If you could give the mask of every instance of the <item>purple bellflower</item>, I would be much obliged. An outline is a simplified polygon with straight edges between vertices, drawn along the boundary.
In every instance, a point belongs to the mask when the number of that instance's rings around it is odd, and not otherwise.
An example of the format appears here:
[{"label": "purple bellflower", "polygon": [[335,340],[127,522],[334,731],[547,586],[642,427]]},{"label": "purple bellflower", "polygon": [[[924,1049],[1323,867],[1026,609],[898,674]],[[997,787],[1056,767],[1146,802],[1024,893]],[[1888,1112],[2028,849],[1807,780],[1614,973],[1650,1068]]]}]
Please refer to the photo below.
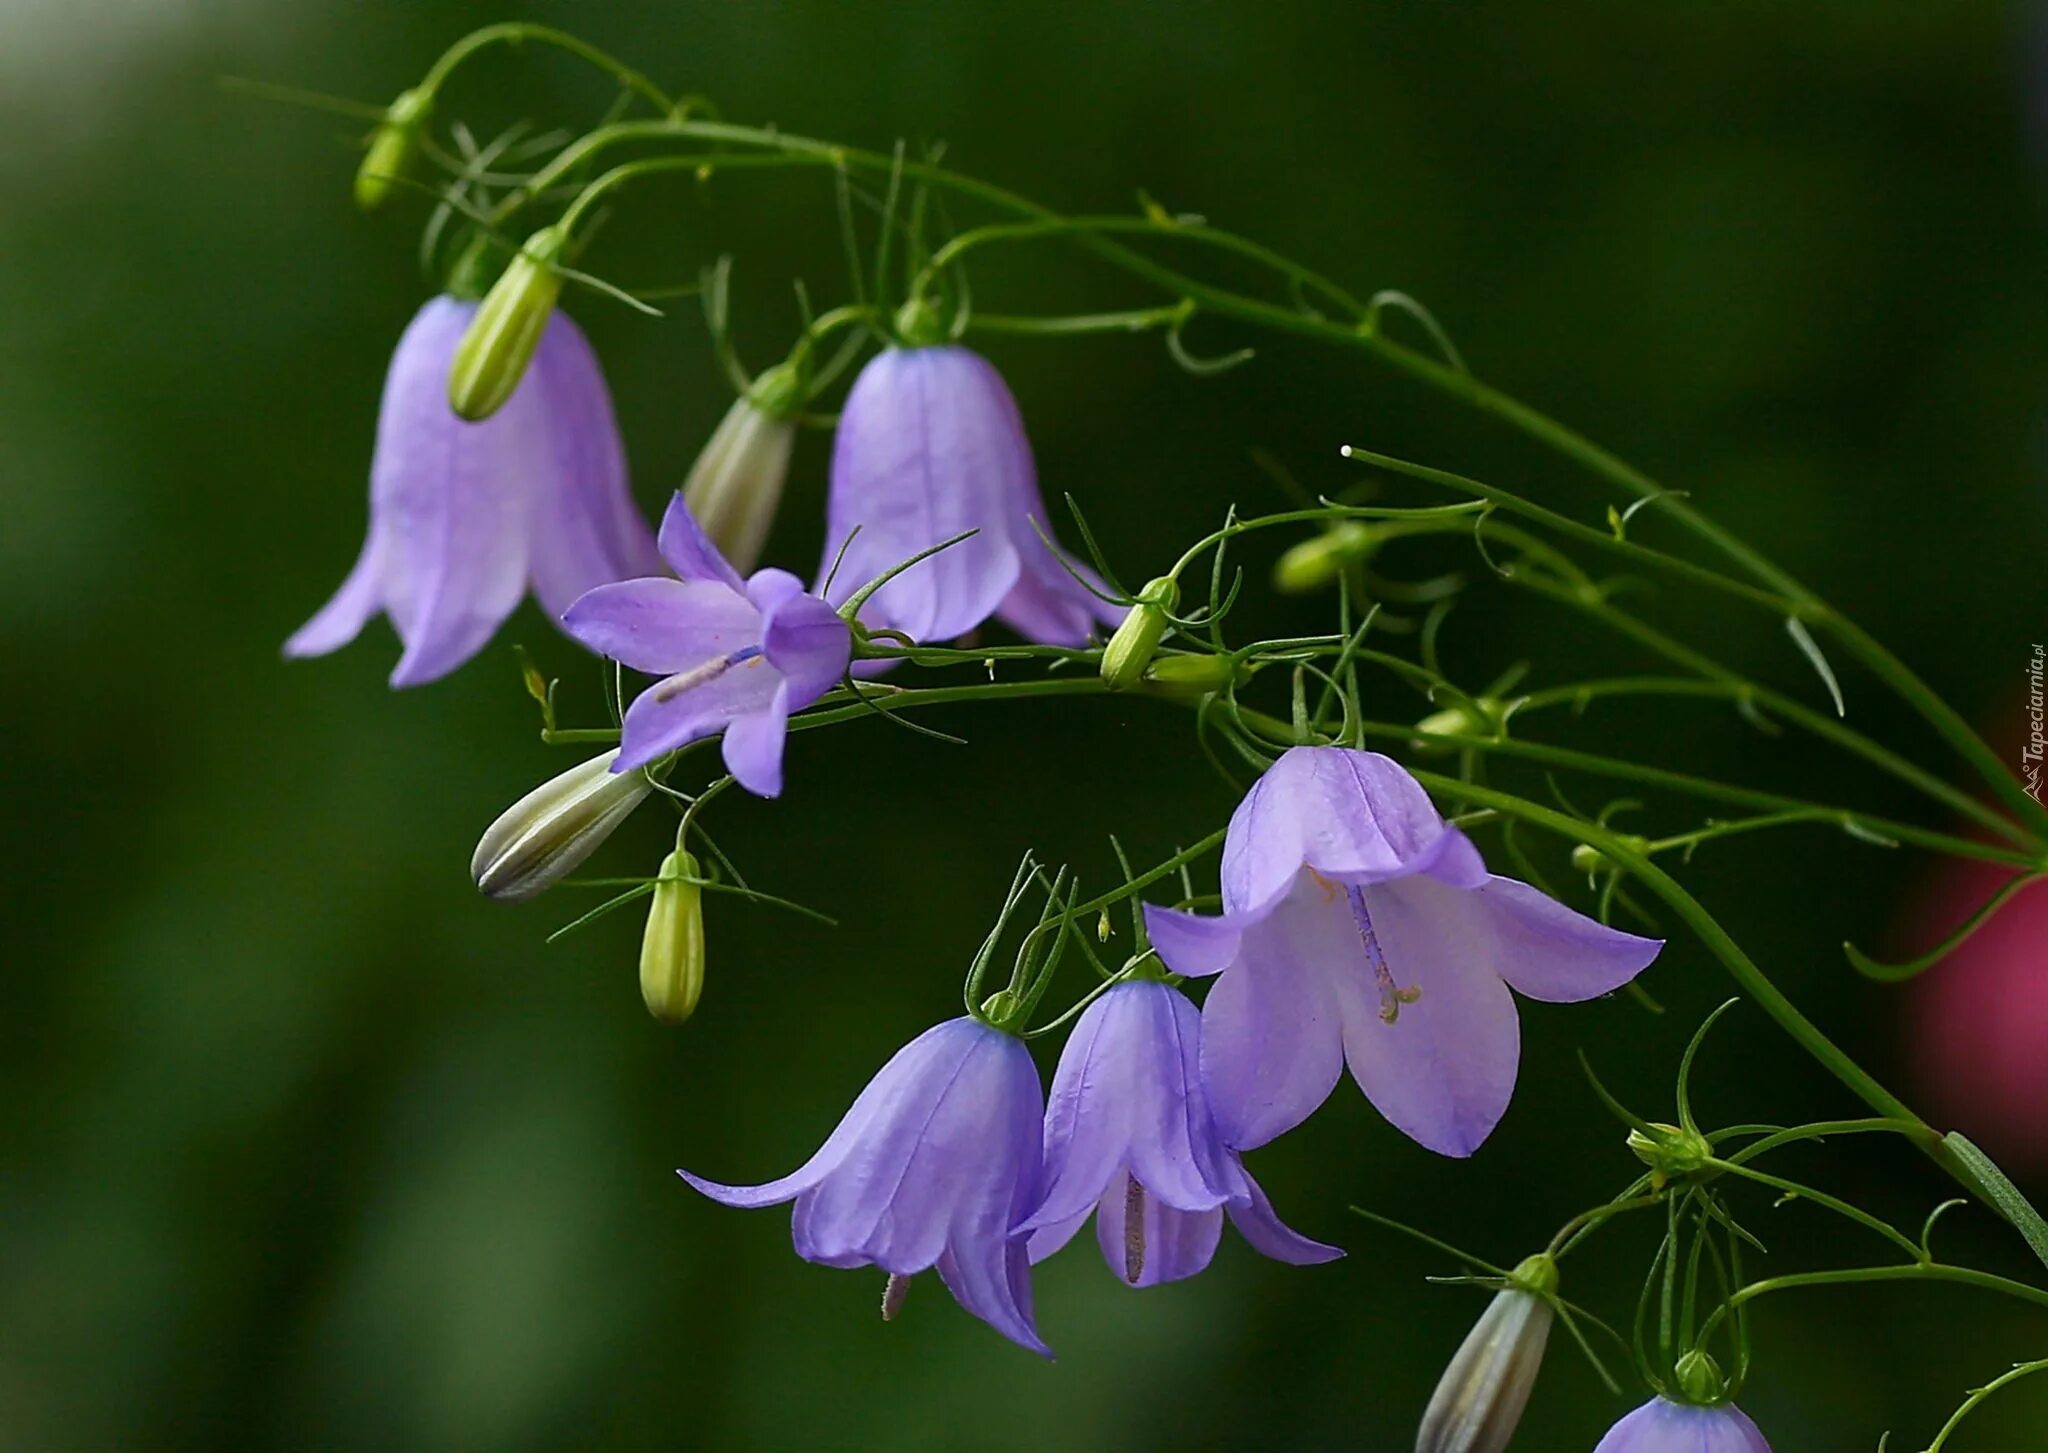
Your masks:
[{"label": "purple bellflower", "polygon": [[1148,906],[1147,923],[1161,960],[1181,975],[1221,974],[1204,1007],[1202,1066],[1205,1089],[1227,1144],[1249,1150],[1299,1124],[1327,1098],[1346,1063],[1362,1091],[1395,1126],[1431,1150],[1457,1157],[1471,1154],[1496,1125],[1511,1098],[1519,1057],[1518,1017],[1510,987],[1533,999],[1560,1002],[1587,1000],[1626,984],[1657,955],[1662,942],[1603,927],[1516,880],[1490,874],[1468,838],[1446,824],[1419,783],[1389,757],[1345,748],[1291,748],[1244,797],[1229,823],[1221,869],[1223,915],[1213,918]]},{"label": "purple bellflower", "polygon": [[1593,1453],[1771,1453],[1770,1447],[1755,1423],[1732,1403],[1704,1406],[1682,1404],[1658,1397],[1621,1418],[1600,1441]]},{"label": "purple bellflower", "polygon": [[635,670],[666,677],[640,693],[626,712],[614,772],[632,771],[688,743],[723,731],[723,760],[741,785],[760,796],[779,796],[787,718],[829,690],[848,668],[850,628],[829,605],[804,591],[798,578],[780,569],[764,569],[743,580],[709,540],[679,494],[672,501],[660,530],[659,549],[679,578],[640,578],[602,586],[578,598],[563,616],[565,628],[582,644]]},{"label": "purple bellflower", "polygon": [[889,1315],[906,1279],[933,1266],[962,1307],[1030,1351],[1052,1356],[1036,1331],[1025,1240],[1011,1231],[1033,1202],[1040,1174],[1040,1120],[1043,1104],[1038,1074],[1023,1040],[965,1016],[929,1029],[897,1053],[876,1075],[817,1153],[790,1176],[755,1187],[727,1186],[679,1171],[692,1187],[730,1207],[755,1208],[795,1201],[791,1231],[798,1256],[836,1269],[875,1265],[891,1275],[884,1313]]},{"label": "purple bellflower", "polygon": [[597,585],[659,571],[655,543],[629,494],[624,453],[598,359],[573,321],[558,312],[549,321],[528,371],[502,410],[480,423],[465,422],[448,404],[448,370],[477,306],[442,295],[424,305],[402,336],[386,376],[371,472],[370,526],[360,557],[335,596],[285,644],[288,657],[320,656],[352,641],[373,614],[388,614],[405,649],[390,681],[397,688],[435,680],[465,662],[489,640],[529,587],[552,617]]},{"label": "purple bellflower", "polygon": [[1109,989],[1085,1010],[1070,1034],[1054,1077],[1044,1123],[1044,1191],[1019,1230],[1032,1233],[1029,1248],[1034,1263],[1061,1249],[1093,1212],[1101,1251],[1113,1271],[1132,1286],[1149,1286],[1188,1277],[1206,1268],[1216,1249],[1226,1213],[1252,1247],[1270,1257],[1295,1264],[1325,1263],[1344,1253],[1298,1235],[1279,1220],[1261,1189],[1218,1135],[1201,1087],[1198,1053],[1202,1017],[1185,995],[1158,980],[1133,980]]},{"label": "purple bellflower", "polygon": [[865,622],[927,643],[961,636],[994,615],[1030,641],[1082,646],[1094,624],[1119,622],[1125,610],[1098,599],[1071,572],[1082,569],[1045,542],[1052,529],[1039,492],[1033,457],[1015,401],[994,366],[964,347],[889,348],[866,365],[849,392],[838,425],[831,468],[823,575],[837,565],[828,596],[837,605],[868,581],[917,554],[968,530],[977,532],[881,586],[862,611]]}]

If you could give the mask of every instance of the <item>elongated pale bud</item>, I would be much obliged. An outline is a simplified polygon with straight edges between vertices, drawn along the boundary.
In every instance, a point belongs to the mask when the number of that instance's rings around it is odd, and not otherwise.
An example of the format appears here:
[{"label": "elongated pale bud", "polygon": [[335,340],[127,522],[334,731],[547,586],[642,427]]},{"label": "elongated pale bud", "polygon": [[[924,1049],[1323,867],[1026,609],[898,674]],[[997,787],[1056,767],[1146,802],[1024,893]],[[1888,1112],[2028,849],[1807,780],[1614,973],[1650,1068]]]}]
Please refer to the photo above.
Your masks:
[{"label": "elongated pale bud", "polygon": [[702,993],[705,953],[701,883],[699,866],[693,855],[678,847],[664,860],[654,892],[643,936],[640,963],[640,984],[644,1003],[653,1017],[668,1023],[682,1023],[692,1015]]},{"label": "elongated pale bud", "polygon": [[503,271],[480,304],[456,350],[449,380],[449,402],[458,417],[474,422],[490,417],[511,397],[528,366],[551,317],[563,282],[554,265],[566,249],[567,236],[559,226],[551,226],[534,233]]},{"label": "elongated pale bud", "polygon": [[388,201],[395,179],[405,176],[419,148],[419,141],[432,107],[432,95],[410,89],[400,94],[389,107],[370,138],[369,146],[354,179],[354,199],[363,211],[377,211]]},{"label": "elongated pale bud", "polygon": [[1197,699],[1221,690],[1232,683],[1241,684],[1249,678],[1249,672],[1222,655],[1170,655],[1155,659],[1143,670],[1142,683],[1146,690],[1177,699]]},{"label": "elongated pale bud", "polygon": [[1556,1263],[1546,1254],[1527,1259],[1514,1270],[1513,1285],[1498,1292],[1452,1358],[1423,1416],[1415,1453],[1504,1453],[1518,1425],[1539,1371],[1555,1313],[1546,1297],[1556,1292]]},{"label": "elongated pale bud", "polygon": [[1366,524],[1353,520],[1345,520],[1286,551],[1274,565],[1273,582],[1276,589],[1287,594],[1308,594],[1333,584],[1348,566],[1368,559],[1377,548],[1380,539]]},{"label": "elongated pale bud", "polygon": [[608,769],[619,753],[615,750],[590,760],[542,784],[505,811],[486,831],[473,854],[471,873],[481,892],[499,901],[522,901],[537,895],[579,866],[648,795],[652,786],[643,770],[614,774]]},{"label": "elongated pale bud", "polygon": [[1178,605],[1180,593],[1177,583],[1172,577],[1157,577],[1144,587],[1107,644],[1100,662],[1100,676],[1111,691],[1125,691],[1138,687],[1170,624],[1168,616]]},{"label": "elongated pale bud", "polygon": [[788,472],[797,427],[790,416],[802,405],[801,392],[787,363],[763,373],[749,393],[735,400],[695,461],[683,489],[684,500],[693,517],[737,571],[744,575],[754,571],[776,516]]}]

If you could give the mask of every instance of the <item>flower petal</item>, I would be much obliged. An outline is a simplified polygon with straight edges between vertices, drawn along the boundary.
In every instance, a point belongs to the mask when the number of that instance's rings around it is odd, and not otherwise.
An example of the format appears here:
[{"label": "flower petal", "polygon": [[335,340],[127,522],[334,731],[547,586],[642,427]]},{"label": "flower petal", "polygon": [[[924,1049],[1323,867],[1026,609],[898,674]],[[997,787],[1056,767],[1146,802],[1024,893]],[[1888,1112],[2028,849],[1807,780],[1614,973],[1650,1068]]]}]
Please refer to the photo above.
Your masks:
[{"label": "flower petal", "polygon": [[1307,1238],[1294,1231],[1279,1219],[1262,1188],[1246,1171],[1243,1177],[1250,1190],[1249,1203],[1229,1205],[1227,1212],[1233,1225],[1253,1249],[1270,1258],[1293,1265],[1320,1264],[1344,1257],[1343,1250]]},{"label": "flower petal", "polygon": [[562,617],[567,632],[589,650],[649,674],[668,675],[760,642],[761,615],[745,597],[717,583],[654,577],[598,586],[575,600]]},{"label": "flower petal", "polygon": [[664,515],[658,539],[660,553],[681,579],[718,582],[736,591],[744,591],[744,582],[706,534],[687,506],[680,491],[672,497]]},{"label": "flower petal", "polygon": [[800,711],[838,684],[845,674],[850,657],[851,633],[846,623],[830,605],[798,589],[764,605],[762,642],[769,662],[788,680],[791,709]]},{"label": "flower petal", "polygon": [[622,724],[621,752],[612,770],[625,771],[652,761],[681,746],[720,731],[737,718],[769,709],[782,685],[781,677],[763,658],[758,656],[728,666],[720,657],[647,687],[629,706]]},{"label": "flower petal", "polygon": [[1326,915],[1327,953],[1336,953],[1348,932],[1357,970],[1336,979],[1343,1014],[1345,1057],[1359,1086],[1391,1123],[1426,1147],[1450,1156],[1469,1156],[1497,1124],[1512,1095],[1519,1059],[1519,1028],[1513,998],[1499,974],[1489,922],[1469,893],[1423,875],[1365,888],[1362,893],[1385,964],[1399,989],[1419,991],[1415,1002],[1401,1003],[1391,1023],[1382,1017],[1383,999],[1344,903]]},{"label": "flower petal", "polygon": [[1290,902],[1245,934],[1238,963],[1214,984],[1203,1007],[1201,1068],[1208,1103],[1225,1144],[1240,1150],[1260,1146],[1302,1122],[1320,1106],[1335,1086],[1343,1065],[1343,1034],[1338,1001],[1330,978],[1335,965],[1315,959],[1314,909],[1304,902]]},{"label": "flower petal", "polygon": [[1660,953],[1662,941],[1615,930],[1578,913],[1521,881],[1492,875],[1474,897],[1483,905],[1495,936],[1494,965],[1511,987],[1532,999],[1554,1002],[1577,1002],[1609,993],[1634,979]]},{"label": "flower petal", "polygon": [[726,728],[721,751],[726,766],[743,788],[760,797],[773,798],[780,795],[783,782],[783,758],[788,714],[789,686],[782,682],[766,708],[734,718]]},{"label": "flower petal", "polygon": [[962,1307],[1022,1347],[1050,1360],[1054,1354],[1037,1333],[1030,1277],[1031,1259],[1023,1240],[966,1244],[950,1246],[936,1263],[941,1278]]},{"label": "flower petal", "polygon": [[1657,1397],[1625,1416],[1608,1431],[1593,1453],[1772,1453],[1767,1442],[1753,1421],[1732,1403],[1709,1407],[1680,1405]]},{"label": "flower petal", "polygon": [[548,322],[522,385],[536,389],[550,479],[534,499],[531,541],[533,591],[550,614],[559,617],[583,592],[607,583],[661,574],[662,564],[654,537],[631,497],[624,451],[601,366],[584,335],[567,314],[557,309]]},{"label": "flower petal", "polygon": [[1074,573],[1078,573],[1099,592],[1108,589],[1094,573],[1061,551],[1057,555],[1032,526],[1032,521],[1051,535],[1041,512],[1024,519],[1012,533],[1022,568],[1015,584],[996,609],[996,616],[1026,640],[1053,645],[1084,646],[1097,623],[1113,626],[1122,620],[1126,608],[1099,599]]},{"label": "flower petal", "polygon": [[1454,837],[1425,791],[1407,771],[1381,754],[1331,747],[1291,748],[1260,778],[1236,809],[1229,826],[1221,869],[1224,908],[1232,912],[1261,915],[1287,895],[1302,867],[1310,866],[1330,878],[1356,884],[1384,881],[1424,871],[1464,886],[1477,886],[1484,876],[1483,864],[1461,833]]},{"label": "flower petal", "polygon": [[[1097,1242],[1105,1260],[1120,1281],[1141,1288],[1178,1280],[1197,1274],[1208,1266],[1220,1240],[1223,1212],[1219,1209],[1191,1211],[1177,1210],[1151,1194],[1144,1195],[1142,1206],[1142,1238],[1135,1247],[1127,1238],[1130,1176],[1119,1172],[1101,1198],[1096,1213]],[[1134,1250],[1138,1252],[1139,1274],[1134,1280],[1129,1275]]]},{"label": "flower petal", "polygon": [[870,598],[863,617],[926,642],[959,636],[984,621],[1011,590],[1020,570],[1017,544],[1010,538],[1016,500],[1036,488],[1030,450],[1009,393],[992,366],[962,347],[888,348],[865,366],[847,395],[835,440],[822,577],[839,561],[827,599],[839,606],[862,585],[922,551],[969,530],[977,533],[906,570]]},{"label": "flower petal", "polygon": [[1144,910],[1147,934],[1159,956],[1170,970],[1187,977],[1204,977],[1220,973],[1236,961],[1245,929],[1258,920],[1240,915],[1208,916],[1146,904]]},{"label": "flower petal", "polygon": [[356,562],[335,595],[284,644],[284,655],[295,658],[323,655],[351,642],[370,618],[382,609],[379,539],[373,526]]}]

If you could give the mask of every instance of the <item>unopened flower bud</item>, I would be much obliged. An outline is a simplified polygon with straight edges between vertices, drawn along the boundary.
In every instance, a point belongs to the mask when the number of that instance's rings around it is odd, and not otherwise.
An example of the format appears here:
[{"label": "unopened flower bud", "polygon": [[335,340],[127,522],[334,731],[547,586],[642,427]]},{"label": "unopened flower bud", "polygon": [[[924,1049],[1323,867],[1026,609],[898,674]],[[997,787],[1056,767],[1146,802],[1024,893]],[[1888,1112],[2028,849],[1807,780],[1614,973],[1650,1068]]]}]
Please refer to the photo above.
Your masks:
[{"label": "unopened flower bud", "polygon": [[1273,582],[1276,589],[1287,594],[1309,594],[1333,584],[1348,566],[1368,559],[1377,548],[1380,539],[1365,523],[1345,519],[1322,533],[1292,547],[1281,556],[1274,567]]},{"label": "unopened flower bud", "polygon": [[[1475,736],[1492,735],[1498,729],[1500,703],[1488,697],[1482,697],[1469,704],[1463,703],[1432,713],[1416,723],[1417,733]],[[1419,736],[1410,742],[1410,749],[1425,755],[1446,755],[1460,750],[1458,744],[1431,740],[1426,736]]]},{"label": "unopened flower bud", "polygon": [[567,234],[557,225],[535,232],[502,272],[480,304],[456,350],[449,380],[449,402],[458,417],[474,422],[490,417],[507,401],[518,386],[550,320],[563,283],[555,264],[567,247]]},{"label": "unopened flower bud", "polygon": [[946,322],[936,304],[927,297],[917,296],[909,299],[898,309],[894,321],[896,335],[902,346],[913,349],[933,346],[946,341]]},{"label": "unopened flower bud", "polygon": [[728,561],[743,575],[753,572],[774,521],[788,472],[796,428],[791,416],[801,404],[801,391],[793,386],[793,369],[782,365],[763,374],[749,393],[735,400],[695,461],[682,491],[687,508]]},{"label": "unopened flower bud", "polygon": [[578,867],[653,790],[644,770],[613,774],[609,768],[619,753],[615,750],[592,759],[542,784],[505,811],[482,836],[473,856],[471,873],[481,892],[499,901],[522,901],[537,895]]},{"label": "unopened flower bud", "polygon": [[647,1009],[656,1019],[679,1024],[691,1016],[702,994],[705,960],[701,876],[696,859],[679,847],[664,860],[654,891],[644,932],[640,960],[640,987]]},{"label": "unopened flower bud", "polygon": [[1700,1132],[1673,1125],[1658,1123],[1648,1132],[1633,1128],[1625,1138],[1628,1148],[1651,1169],[1653,1184],[1659,1189],[1669,1181],[1710,1179],[1715,1172],[1709,1164],[1713,1157],[1713,1146]]},{"label": "unopened flower bud", "polygon": [[1170,623],[1168,616],[1178,606],[1180,591],[1173,577],[1158,577],[1145,586],[1107,644],[1100,663],[1100,676],[1111,691],[1129,691],[1140,684]]},{"label": "unopened flower bud", "polygon": [[1714,1358],[1704,1350],[1694,1349],[1680,1357],[1675,1367],[1676,1390],[1686,1402],[1704,1406],[1720,1403],[1727,1397],[1726,1381]]},{"label": "unopened flower bud", "polygon": [[1145,688],[1158,694],[1178,699],[1195,699],[1212,694],[1233,683],[1242,684],[1249,676],[1250,672],[1221,655],[1184,654],[1157,658],[1146,667],[1142,679]]},{"label": "unopened flower bud", "polygon": [[419,141],[432,106],[432,95],[412,89],[401,93],[390,105],[371,136],[368,148],[354,179],[354,199],[363,211],[376,211],[387,202],[395,180],[406,173],[419,148]]},{"label": "unopened flower bud", "polygon": [[[1571,849],[1570,862],[1574,869],[1589,876],[1615,868],[1616,864],[1606,853],[1590,844],[1580,843]],[[1640,836],[1624,835],[1621,842],[1637,853],[1645,853],[1649,846],[1648,841]]]},{"label": "unopened flower bud", "polygon": [[1416,1443],[1416,1453],[1501,1453],[1508,1447],[1533,1389],[1555,1314],[1549,1299],[1557,1287],[1556,1262],[1547,1254],[1530,1257],[1514,1270],[1512,1285],[1497,1292],[1448,1365],[1425,1412]]}]

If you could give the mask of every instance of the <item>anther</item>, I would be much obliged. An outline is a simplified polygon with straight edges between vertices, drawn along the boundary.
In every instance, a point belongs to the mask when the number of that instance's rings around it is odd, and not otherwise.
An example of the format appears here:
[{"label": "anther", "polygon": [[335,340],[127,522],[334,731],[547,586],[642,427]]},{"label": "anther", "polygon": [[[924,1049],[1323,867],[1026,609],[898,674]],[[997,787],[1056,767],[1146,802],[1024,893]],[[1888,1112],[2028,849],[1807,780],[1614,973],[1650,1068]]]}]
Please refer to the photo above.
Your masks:
[{"label": "anther", "polygon": [[1142,1278],[1146,1251],[1144,1221],[1145,1209],[1145,1191],[1134,1176],[1127,1179],[1124,1210],[1124,1273],[1128,1284],[1137,1285]]},{"label": "anther", "polygon": [[900,1313],[905,1301],[910,1283],[908,1276],[891,1273],[886,1282],[880,1305],[880,1314],[883,1322],[892,1322]]}]

